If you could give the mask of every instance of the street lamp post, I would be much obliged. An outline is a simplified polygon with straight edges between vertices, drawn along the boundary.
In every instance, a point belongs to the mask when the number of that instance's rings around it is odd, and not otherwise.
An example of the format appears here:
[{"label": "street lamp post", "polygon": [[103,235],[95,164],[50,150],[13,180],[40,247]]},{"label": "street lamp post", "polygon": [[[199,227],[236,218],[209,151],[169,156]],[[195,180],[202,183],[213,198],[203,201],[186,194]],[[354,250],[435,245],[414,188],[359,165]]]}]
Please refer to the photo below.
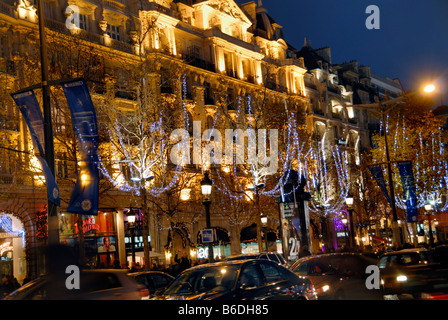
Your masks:
[{"label": "street lamp post", "polygon": [[[53,176],[55,172],[55,164],[54,166],[55,158],[51,114],[50,93],[48,81],[48,64],[47,53],[46,36],[44,20],[43,0],[37,0],[38,12],[38,24],[40,39],[41,75],[42,84],[41,82],[43,105],[44,131],[45,159]],[[50,246],[59,244],[59,232],[57,210],[57,206],[47,199],[48,240],[48,244]]]},{"label": "street lamp post", "polygon": [[353,207],[354,199],[350,192],[347,196],[346,201],[347,207],[348,207],[347,211],[349,212],[350,232],[350,244],[351,248],[354,248],[355,244],[355,234],[353,216],[353,211],[354,211]]},{"label": "street lamp post", "polygon": [[132,263],[135,265],[135,220],[136,219],[135,212],[130,208],[127,216],[128,220],[128,229],[130,230],[131,236],[131,247]]},{"label": "street lamp post", "polygon": [[[201,189],[204,200],[203,199],[203,204],[205,208],[206,220],[206,227],[207,229],[211,229],[210,213],[210,208],[211,202],[210,197],[212,189],[212,182],[209,176],[207,171],[204,175],[204,179],[201,182]],[[209,261],[212,262],[214,261],[213,252],[213,245],[210,241],[208,244],[208,251]]]}]

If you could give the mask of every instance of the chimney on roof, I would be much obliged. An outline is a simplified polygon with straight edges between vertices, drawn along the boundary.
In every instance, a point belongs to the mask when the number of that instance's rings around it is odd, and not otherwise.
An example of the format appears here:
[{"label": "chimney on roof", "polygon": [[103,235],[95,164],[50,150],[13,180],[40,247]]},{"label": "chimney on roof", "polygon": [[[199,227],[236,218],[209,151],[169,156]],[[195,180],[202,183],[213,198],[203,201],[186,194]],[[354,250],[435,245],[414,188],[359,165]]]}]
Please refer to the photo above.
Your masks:
[{"label": "chimney on roof", "polygon": [[305,36],[304,41],[304,47],[311,47],[311,41],[308,41]]}]

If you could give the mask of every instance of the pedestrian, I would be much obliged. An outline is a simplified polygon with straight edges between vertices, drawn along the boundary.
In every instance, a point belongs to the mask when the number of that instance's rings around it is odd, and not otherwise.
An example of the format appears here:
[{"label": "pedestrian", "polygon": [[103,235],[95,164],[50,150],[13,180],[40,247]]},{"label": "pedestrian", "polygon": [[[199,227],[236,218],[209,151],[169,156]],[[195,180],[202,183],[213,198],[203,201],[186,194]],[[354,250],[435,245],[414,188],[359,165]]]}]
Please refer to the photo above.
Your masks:
[{"label": "pedestrian", "polygon": [[119,260],[115,259],[113,262],[113,268],[116,269],[120,269],[120,264]]},{"label": "pedestrian", "polygon": [[190,258],[189,260],[185,251],[182,252],[182,255],[179,259],[178,254],[180,252],[180,248],[178,251],[178,253],[176,253],[175,260],[178,265],[178,273],[180,273],[185,270],[191,267],[191,263]]},{"label": "pedestrian", "polygon": [[132,262],[131,267],[129,271],[131,273],[138,272],[139,270],[139,268],[138,268],[136,263]]}]

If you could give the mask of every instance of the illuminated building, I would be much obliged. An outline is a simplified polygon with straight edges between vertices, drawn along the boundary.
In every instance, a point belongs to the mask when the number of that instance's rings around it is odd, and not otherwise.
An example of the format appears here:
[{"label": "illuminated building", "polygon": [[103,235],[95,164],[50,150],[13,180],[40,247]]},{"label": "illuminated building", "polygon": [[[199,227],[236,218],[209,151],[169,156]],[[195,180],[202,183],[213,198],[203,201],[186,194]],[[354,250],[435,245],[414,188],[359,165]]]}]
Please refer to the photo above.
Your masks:
[{"label": "illuminated building", "polygon": [[[364,144],[366,134],[365,119],[356,114],[351,90],[341,85],[336,74],[328,71],[329,66],[309,67],[300,53],[289,45],[283,35],[282,26],[275,22],[261,3],[250,2],[239,6],[233,1],[156,0],[152,1],[118,0],[71,0],[66,4],[75,6],[79,12],[75,12],[61,0],[49,1],[44,0],[51,79],[83,77],[87,80],[94,103],[112,104],[123,113],[132,113],[137,103],[130,84],[134,80],[127,66],[138,66],[141,61],[146,61],[150,70],[141,81],[155,90],[154,95],[166,101],[183,100],[191,121],[201,121],[204,130],[213,120],[219,107],[232,117],[237,113],[237,101],[257,97],[262,92],[266,101],[281,104],[288,98],[289,108],[296,113],[300,122],[307,125],[311,134],[321,123],[331,129],[335,139],[344,138],[353,152],[354,162]],[[2,110],[1,194],[0,210],[18,217],[24,225],[26,240],[27,271],[34,276],[42,271],[39,247],[44,241],[37,236],[36,214],[42,210],[46,201],[43,176],[34,156],[28,131],[10,97],[10,93],[39,82],[39,57],[36,6],[27,0],[0,0],[0,71]],[[52,96],[56,159],[56,177],[64,201],[59,209],[62,242],[70,244],[77,237],[75,224],[82,223],[87,245],[93,252],[94,263],[111,263],[111,258],[104,259],[97,250],[103,237],[112,237],[116,244],[113,259],[118,259],[121,266],[126,263],[126,231],[125,214],[130,207],[142,207],[142,200],[133,193],[110,185],[103,172],[100,199],[100,214],[92,221],[89,217],[79,220],[73,215],[64,213],[75,177],[76,162],[69,122],[55,90]],[[175,249],[165,253],[166,238],[170,239],[172,248],[181,247],[194,252],[197,234],[206,225],[201,214],[200,195],[196,179],[179,192],[181,200],[173,213],[169,207],[163,208],[170,215],[152,214],[149,222],[152,248],[151,257],[163,262],[174,255]],[[232,247],[227,252],[238,250],[240,243],[229,239],[237,239],[240,230],[254,221],[232,228],[224,217],[215,214],[213,224],[224,235],[222,240]],[[110,167],[110,176],[120,187],[133,178],[120,171],[120,165],[113,163]],[[166,76],[163,71],[171,69],[176,71]],[[149,188],[153,180],[144,182]],[[154,202],[149,208],[156,211]],[[113,157],[104,160],[113,162]]]}]

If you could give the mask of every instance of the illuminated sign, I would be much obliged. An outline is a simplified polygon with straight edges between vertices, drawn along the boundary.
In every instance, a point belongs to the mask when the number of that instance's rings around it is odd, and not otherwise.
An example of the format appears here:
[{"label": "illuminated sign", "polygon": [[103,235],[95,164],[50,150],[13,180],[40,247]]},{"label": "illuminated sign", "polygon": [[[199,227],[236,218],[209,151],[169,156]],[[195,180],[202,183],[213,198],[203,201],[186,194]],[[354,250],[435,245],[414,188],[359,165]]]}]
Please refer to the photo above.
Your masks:
[{"label": "illuminated sign", "polygon": [[204,247],[206,248],[199,248],[197,254],[198,259],[208,259],[208,250],[209,252],[208,247]]},{"label": "illuminated sign", "polygon": [[11,251],[13,250],[13,246],[11,246],[11,242],[6,242],[0,245],[0,256],[1,256],[6,252]]},{"label": "illuminated sign", "polygon": [[214,234],[213,229],[203,229],[205,230],[201,230],[202,243],[212,243],[214,240]]},{"label": "illuminated sign", "polygon": [[[82,224],[82,228],[83,234],[86,234],[90,232],[94,232],[99,230],[99,225],[95,223],[95,218],[86,218],[88,219],[83,219]],[[76,233],[78,233],[78,225],[76,224],[75,223]]]}]

